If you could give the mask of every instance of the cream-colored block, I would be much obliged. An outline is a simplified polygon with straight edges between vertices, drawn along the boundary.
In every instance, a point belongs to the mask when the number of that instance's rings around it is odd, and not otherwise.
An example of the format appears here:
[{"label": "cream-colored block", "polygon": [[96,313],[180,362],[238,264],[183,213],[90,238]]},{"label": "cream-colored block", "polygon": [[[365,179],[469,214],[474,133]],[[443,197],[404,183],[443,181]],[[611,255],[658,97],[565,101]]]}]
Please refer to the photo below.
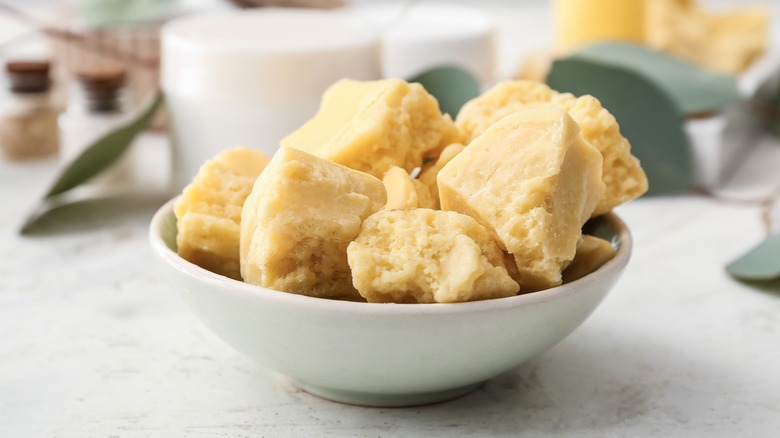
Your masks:
[{"label": "cream-colored block", "polygon": [[411,84],[399,79],[362,82],[350,80],[339,81],[325,92],[318,113],[301,127],[282,140],[282,145],[299,149],[320,157],[381,178],[393,166],[402,167],[408,172],[422,165],[424,156],[437,154],[446,145],[460,140],[460,134],[449,115],[442,115],[436,99],[419,84]]},{"label": "cream-colored block", "polygon": [[430,188],[421,182],[418,177],[418,179],[413,179],[412,182],[416,191],[417,197],[417,203],[419,208],[435,209],[439,210],[438,193],[438,189],[436,189],[436,195],[435,199],[431,192]]},{"label": "cream-colored block", "polygon": [[507,115],[519,110],[537,106],[544,106],[543,104],[551,102],[559,93],[543,83],[524,80],[502,81],[476,98],[464,104],[457,116],[456,123],[462,134],[467,144],[482,133],[491,125]]},{"label": "cream-colored block", "polygon": [[418,178],[420,184],[424,186],[433,205],[429,208],[439,209],[440,207],[437,180],[437,176],[441,169],[448,163],[458,154],[464,150],[466,146],[456,143],[448,146],[444,149],[436,160],[429,165],[423,168]]},{"label": "cream-colored block", "polygon": [[357,238],[348,248],[348,258],[355,286],[363,297],[372,302],[419,303],[448,303],[514,296],[520,287],[510,278],[504,265],[504,255],[487,230],[472,218],[455,212],[448,212],[425,209],[409,210],[383,210],[366,219]]},{"label": "cream-colored block", "polygon": [[646,42],[649,46],[689,60],[703,67],[735,74],[743,72],[758,58],[763,55],[767,48],[771,21],[770,11],[765,7],[749,5],[724,11],[712,11],[701,8],[694,1],[666,0],[654,0],[647,3]]},{"label": "cream-colored block", "polygon": [[594,216],[606,213],[619,205],[644,194],[648,188],[647,178],[637,158],[632,155],[630,143],[621,133],[616,119],[593,96],[585,95],[578,98],[568,93],[560,94],[542,83],[527,81],[505,81],[464,105],[457,117],[457,124],[467,139],[474,139],[494,123],[509,114],[523,109],[545,107],[557,107],[565,109],[574,120],[579,124],[583,138],[597,148],[603,156],[603,173],[602,177],[607,189],[594,212]]},{"label": "cream-colored block", "polygon": [[564,101],[563,106],[578,124],[583,138],[599,150],[603,157],[603,171],[602,178],[606,187],[605,193],[592,215],[596,216],[610,212],[615,207],[638,197],[645,193],[648,188],[648,181],[638,159],[631,154],[631,146],[628,140],[620,133],[619,126],[616,120],[601,104],[595,97],[587,95],[574,99],[561,96]]},{"label": "cream-colored block", "polygon": [[510,114],[491,126],[443,168],[437,176],[442,210],[457,211],[475,218],[492,232],[501,246],[515,257],[522,291],[545,289],[561,283],[561,269],[574,257],[582,226],[591,215],[604,191],[601,175],[602,157],[598,150],[583,139],[575,122],[564,110],[556,108],[523,110]]},{"label": "cream-colored block", "polygon": [[705,14],[703,14],[692,0],[654,0],[647,3],[645,43],[650,47],[667,52],[694,62],[700,56],[699,52],[702,48],[704,41],[707,37],[707,26]]},{"label": "cream-colored block", "polygon": [[615,254],[615,250],[611,244],[605,240],[589,235],[583,235],[581,240],[577,248],[575,256],[571,263],[562,271],[562,278],[564,283],[568,283],[576,280],[594,272],[608,261],[613,258]]},{"label": "cream-colored block", "polygon": [[555,46],[560,49],[567,50],[576,50],[588,45],[605,41],[623,41],[642,44],[645,34],[645,17],[646,3],[655,0],[553,0],[552,5],[554,24]]},{"label": "cream-colored block", "polygon": [[566,51],[543,49],[526,54],[523,59],[520,69],[516,75],[516,79],[542,82],[546,82],[548,75],[552,68],[553,63],[557,58],[566,56]]},{"label": "cream-colored block", "polygon": [[347,245],[358,235],[362,221],[385,205],[386,195],[382,182],[375,177],[317,157],[296,149],[283,147],[275,155],[264,172],[257,180],[244,206],[241,227],[241,273],[246,282],[281,291],[317,297],[357,300],[361,298],[353,286],[346,254]]},{"label": "cream-colored block", "polygon": [[185,189],[174,205],[178,231],[177,238],[178,254],[183,258],[205,269],[240,281],[239,256],[239,249],[241,210],[245,200],[249,194],[256,179],[268,163],[270,159],[261,152],[241,147],[237,147],[222,152],[202,165],[192,182]]},{"label": "cream-colored block", "polygon": [[387,192],[387,200],[386,209],[410,209],[418,207],[418,197],[416,188],[408,172],[402,168],[398,167],[394,167],[389,170],[385,174],[382,181]]},{"label": "cream-colored block", "polygon": [[702,50],[703,58],[700,64],[717,70],[737,74],[744,72],[758,59],[765,53],[770,41],[770,33],[772,18],[769,10],[765,7],[757,7],[753,6],[732,11],[722,14],[712,14],[709,18],[709,26],[710,34],[707,40],[706,50]]}]

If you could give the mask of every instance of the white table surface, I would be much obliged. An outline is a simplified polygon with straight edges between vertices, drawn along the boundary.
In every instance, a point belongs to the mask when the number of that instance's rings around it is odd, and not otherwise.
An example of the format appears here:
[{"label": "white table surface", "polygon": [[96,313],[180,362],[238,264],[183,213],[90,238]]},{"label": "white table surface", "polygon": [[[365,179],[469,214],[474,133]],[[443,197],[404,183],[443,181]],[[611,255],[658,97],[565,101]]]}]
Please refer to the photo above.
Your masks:
[{"label": "white table surface", "polygon": [[[763,290],[736,283],[725,274],[722,266],[764,237],[757,206],[718,201],[693,195],[638,200],[617,209],[635,235],[634,256],[625,274],[608,298],[576,332],[546,353],[464,397],[438,405],[397,409],[358,408],[322,400],[289,386],[282,378],[252,363],[211,334],[166,285],[156,269],[145,235],[151,214],[164,200],[157,195],[133,200],[121,199],[63,211],[48,222],[47,232],[26,238],[16,234],[22,219],[52,180],[56,167],[54,159],[20,164],[0,162],[0,437],[70,437],[415,436],[702,437],[776,437],[780,428],[780,281]],[[736,197],[758,197],[780,183],[780,143],[769,139],[748,161],[724,192]],[[505,14],[504,35],[529,35],[523,27],[538,28],[539,2],[531,2],[531,14],[520,15],[519,27]],[[549,36],[519,40],[502,38],[502,54],[544,46]],[[517,58],[505,57],[498,72],[507,77],[515,70]],[[146,148],[161,140],[146,138]]]},{"label": "white table surface", "polygon": [[[155,196],[133,201],[122,200],[62,211],[44,223],[43,232],[26,238],[17,234],[18,225],[52,178],[56,162],[50,160],[18,164],[0,162],[0,416],[0,437],[271,436],[482,436],[487,435],[588,437],[592,436],[775,437],[780,429],[780,281],[765,291],[739,284],[725,275],[723,265],[763,237],[758,207],[737,205],[690,195],[639,200],[618,208],[636,238],[634,255],[624,276],[599,309],[573,334],[548,352],[460,399],[438,405],[399,409],[362,408],[325,401],[291,387],[281,378],[247,360],[211,334],[166,285],[156,269],[146,237],[148,221],[163,199]],[[780,183],[780,143],[770,139],[735,179],[732,196],[745,196]],[[162,140],[148,136],[141,144],[148,148]]]}]

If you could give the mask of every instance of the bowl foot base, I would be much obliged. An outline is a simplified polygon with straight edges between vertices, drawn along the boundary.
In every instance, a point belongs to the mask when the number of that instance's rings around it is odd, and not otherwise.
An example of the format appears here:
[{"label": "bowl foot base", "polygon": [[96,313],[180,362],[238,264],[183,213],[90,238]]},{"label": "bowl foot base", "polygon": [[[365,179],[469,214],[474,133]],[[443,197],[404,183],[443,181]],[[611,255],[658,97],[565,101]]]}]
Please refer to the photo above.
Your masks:
[{"label": "bowl foot base", "polygon": [[291,379],[292,384],[305,391],[316,396],[333,401],[352,405],[372,407],[404,407],[424,405],[447,401],[468,394],[483,384],[479,383],[456,388],[438,391],[404,394],[372,393],[326,388],[304,384]]}]

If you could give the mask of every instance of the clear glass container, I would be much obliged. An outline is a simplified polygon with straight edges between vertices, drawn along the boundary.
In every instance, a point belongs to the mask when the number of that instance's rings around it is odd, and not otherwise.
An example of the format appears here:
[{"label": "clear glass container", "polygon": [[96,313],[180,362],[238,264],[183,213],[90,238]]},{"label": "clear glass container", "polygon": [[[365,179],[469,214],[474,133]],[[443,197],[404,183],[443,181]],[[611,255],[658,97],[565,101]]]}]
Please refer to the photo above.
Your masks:
[{"label": "clear glass container", "polygon": [[[59,116],[59,125],[61,144],[60,160],[68,164],[100,138],[127,122],[129,117],[125,85],[125,72],[121,69],[80,72],[69,93],[67,110]],[[132,161],[127,153],[96,177],[93,182],[122,184],[132,177]]]},{"label": "clear glass container", "polygon": [[59,139],[57,123],[60,110],[54,104],[50,92],[49,63],[45,61],[18,61],[6,63],[6,76],[8,80],[9,90],[0,102],[0,149],[7,160],[21,160],[49,156],[57,153],[59,146]]}]

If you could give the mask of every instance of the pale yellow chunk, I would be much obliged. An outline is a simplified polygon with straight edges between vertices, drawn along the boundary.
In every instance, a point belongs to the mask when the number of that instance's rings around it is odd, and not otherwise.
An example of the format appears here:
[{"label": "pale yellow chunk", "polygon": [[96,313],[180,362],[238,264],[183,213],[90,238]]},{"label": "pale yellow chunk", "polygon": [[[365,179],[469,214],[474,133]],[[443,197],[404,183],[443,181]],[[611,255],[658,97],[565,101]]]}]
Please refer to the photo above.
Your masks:
[{"label": "pale yellow chunk", "polygon": [[516,75],[516,79],[542,82],[546,82],[548,75],[552,68],[553,63],[557,57],[565,56],[565,51],[555,51],[548,49],[544,49],[529,53],[524,57],[520,69]]},{"label": "pale yellow chunk", "polygon": [[580,243],[577,248],[576,254],[574,258],[567,268],[562,273],[563,282],[568,283],[583,277],[595,271],[608,261],[613,258],[615,254],[615,250],[611,244],[603,239],[588,235],[583,235]]},{"label": "pale yellow chunk", "polygon": [[433,206],[429,208],[439,209],[440,207],[437,179],[437,175],[445,165],[451,161],[454,157],[465,149],[464,145],[456,143],[448,146],[444,149],[436,160],[430,165],[423,168],[418,178],[421,185],[425,186],[429,197],[431,198]]},{"label": "pale yellow chunk", "polygon": [[436,189],[435,194],[435,199],[430,189],[427,185],[423,184],[419,179],[413,179],[412,182],[416,190],[418,207],[420,208],[435,209],[439,209],[438,194],[438,189]]},{"label": "pale yellow chunk", "polygon": [[436,211],[428,209],[408,210],[383,210],[367,218],[357,239],[348,246],[348,258],[355,286],[363,297],[372,302],[419,303],[448,303],[514,296],[520,287],[510,278],[504,265],[503,253],[492,239],[488,231],[472,218],[455,212]]},{"label": "pale yellow chunk", "polygon": [[417,191],[408,172],[401,167],[392,167],[385,175],[382,181],[387,192],[387,200],[386,209],[410,209],[418,207],[418,200]]},{"label": "pale yellow chunk", "polygon": [[422,165],[424,156],[437,153],[444,146],[460,140],[460,134],[450,117],[441,113],[437,100],[418,83],[411,84],[399,79],[362,82],[351,80],[341,80],[325,91],[318,113],[300,128],[282,140],[282,145],[299,149],[320,157],[373,175],[381,179],[392,166],[402,167],[408,172]]},{"label": "pale yellow chunk", "polygon": [[602,155],[579,135],[579,127],[562,109],[548,108],[520,111],[509,115],[492,125],[439,172],[438,183],[442,209],[457,211],[473,217],[491,231],[503,249],[514,255],[519,272],[521,291],[538,290],[561,284],[561,269],[574,257],[582,226],[591,215],[604,191],[604,185],[601,179]]},{"label": "pale yellow chunk", "polygon": [[462,134],[466,144],[481,134],[491,125],[507,115],[519,110],[541,106],[540,104],[550,103],[559,93],[543,83],[524,80],[502,81],[486,92],[464,104],[457,116],[456,123]]},{"label": "pale yellow chunk", "polygon": [[528,81],[506,81],[497,85],[492,89],[464,105],[457,118],[457,124],[467,139],[475,138],[504,116],[523,109],[545,107],[557,107],[565,109],[574,120],[579,124],[583,138],[597,148],[603,156],[603,171],[602,178],[606,186],[606,190],[593,213],[594,217],[606,213],[619,205],[644,194],[648,188],[647,178],[637,159],[631,153],[631,146],[627,139],[621,135],[617,121],[593,96],[587,95],[577,98],[567,93],[561,94],[551,89],[545,84]]},{"label": "pale yellow chunk", "polygon": [[624,41],[642,44],[645,34],[645,17],[646,3],[651,3],[656,0],[556,0],[551,3],[555,23],[554,30],[556,47],[565,50],[576,50],[584,46],[605,41]]},{"label": "pale yellow chunk", "polygon": [[766,7],[752,7],[730,12],[722,15],[714,14],[710,16],[709,28],[711,39],[701,63],[705,66],[718,70],[736,74],[744,72],[766,52],[770,39],[771,14]]},{"label": "pale yellow chunk", "polygon": [[346,254],[347,245],[359,234],[361,222],[386,204],[386,194],[382,182],[373,176],[324,160],[298,150],[283,147],[275,155],[262,175],[258,178],[243,208],[241,228],[241,272],[245,282],[281,291],[324,298],[361,299],[353,287]]},{"label": "pale yellow chunk", "polygon": [[724,11],[710,11],[700,8],[692,1],[670,0],[655,0],[647,2],[647,24],[646,41],[649,46],[689,60],[701,66],[735,74],[743,72],[766,51],[769,40],[769,33],[771,22],[771,15],[765,7],[751,5]]},{"label": "pale yellow chunk", "polygon": [[177,238],[178,254],[183,258],[205,269],[240,281],[239,256],[239,249],[241,210],[245,200],[249,194],[256,179],[268,163],[270,159],[261,152],[241,147],[237,147],[222,152],[202,165],[191,184],[186,187],[174,206],[178,231]]},{"label": "pale yellow chunk", "polygon": [[646,30],[645,43],[650,47],[671,53],[675,55],[694,62],[701,56],[701,51],[707,37],[707,30],[706,17],[696,6],[694,1],[688,0],[654,0],[647,3],[646,8]]}]

